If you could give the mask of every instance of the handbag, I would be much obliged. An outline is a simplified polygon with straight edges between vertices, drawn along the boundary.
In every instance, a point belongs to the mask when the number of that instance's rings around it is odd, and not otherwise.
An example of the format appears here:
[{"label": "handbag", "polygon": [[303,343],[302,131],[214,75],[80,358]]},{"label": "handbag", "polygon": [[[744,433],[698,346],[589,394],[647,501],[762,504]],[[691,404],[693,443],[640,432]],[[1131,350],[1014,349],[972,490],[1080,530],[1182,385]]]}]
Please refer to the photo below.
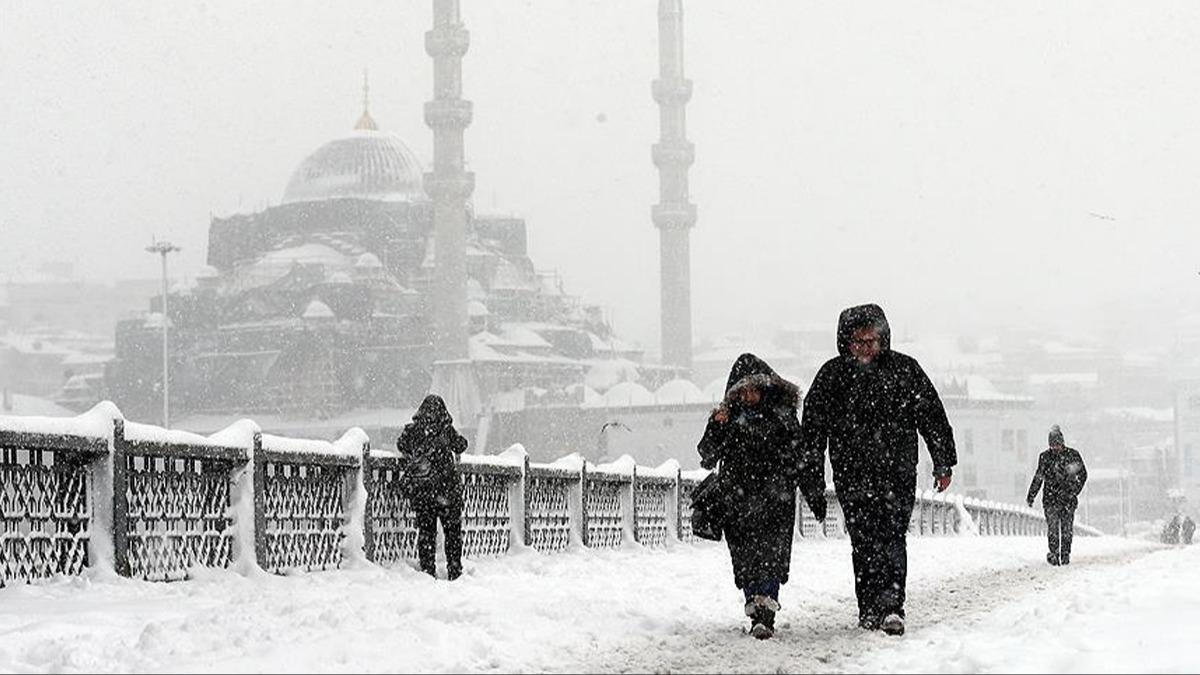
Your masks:
[{"label": "handbag", "polygon": [[692,511],[691,528],[694,536],[713,541],[721,541],[727,515],[727,508],[723,486],[719,472],[713,472],[704,478],[691,493]]}]

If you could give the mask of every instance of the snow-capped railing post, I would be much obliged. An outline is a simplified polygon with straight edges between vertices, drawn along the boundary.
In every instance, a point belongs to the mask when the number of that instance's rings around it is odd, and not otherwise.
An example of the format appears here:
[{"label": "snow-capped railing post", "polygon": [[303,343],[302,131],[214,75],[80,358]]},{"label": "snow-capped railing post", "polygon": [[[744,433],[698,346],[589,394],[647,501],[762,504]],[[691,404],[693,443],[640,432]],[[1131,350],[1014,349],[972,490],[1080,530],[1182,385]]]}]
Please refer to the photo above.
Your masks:
[{"label": "snow-capped railing post", "polygon": [[668,502],[670,510],[668,513],[668,520],[671,524],[674,541],[679,542],[683,541],[682,514],[682,472],[681,467],[677,465],[675,468],[675,473],[673,493]]},{"label": "snow-capped railing post", "polygon": [[254,450],[252,460],[252,475],[254,518],[254,541],[255,559],[260,569],[267,569],[266,516],[266,458],[264,453],[261,433],[254,433]]},{"label": "snow-capped railing post", "polygon": [[621,539],[632,536],[634,542],[640,544],[642,538],[638,531],[638,515],[637,484],[638,482],[637,465],[633,464],[633,472],[629,478],[629,483],[621,495],[621,514],[625,520],[624,532]]},{"label": "snow-capped railing post", "polygon": [[372,516],[375,497],[374,473],[372,464],[370,442],[364,443],[361,464],[362,483],[365,494],[365,516],[363,524],[363,552],[367,561],[375,563],[375,539],[373,529],[373,520]]},{"label": "snow-capped railing post", "polygon": [[124,437],[124,427],[125,423],[123,419],[114,419],[113,425],[112,480],[111,486],[112,512],[111,533],[113,548],[113,559],[114,571],[121,576],[130,577],[128,526],[128,447]]},{"label": "snow-capped railing post", "polygon": [[588,479],[587,462],[583,461],[580,466],[579,515],[579,530],[580,540],[585,547],[591,547],[591,543],[589,533],[589,515],[587,494],[588,490]]},{"label": "snow-capped railing post", "polygon": [[233,523],[235,530],[233,549],[234,566],[241,574],[248,575],[260,571],[258,560],[258,532],[265,526],[262,520],[262,510],[257,507],[260,502],[256,499],[257,487],[255,480],[256,459],[261,449],[261,432],[255,427],[251,435],[249,454],[246,460],[235,467],[231,474],[232,479],[231,492],[231,505],[234,515]]},{"label": "snow-capped railing post", "polygon": [[510,484],[509,506],[510,510],[510,549],[524,549],[530,540],[528,515],[530,491],[528,485],[530,478],[530,460],[526,453],[522,459],[520,476]]}]

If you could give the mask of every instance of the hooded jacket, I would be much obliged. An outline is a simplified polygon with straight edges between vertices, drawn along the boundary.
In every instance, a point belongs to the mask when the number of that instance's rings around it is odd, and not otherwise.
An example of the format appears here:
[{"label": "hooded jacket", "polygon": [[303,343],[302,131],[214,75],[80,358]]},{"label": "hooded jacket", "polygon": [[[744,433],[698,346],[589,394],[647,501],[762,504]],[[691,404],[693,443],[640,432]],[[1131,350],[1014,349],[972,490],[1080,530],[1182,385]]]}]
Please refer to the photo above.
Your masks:
[{"label": "hooded jacket", "polygon": [[[895,493],[909,500],[914,499],[919,435],[924,439],[934,464],[934,476],[948,476],[957,462],[953,433],[943,405],[931,381],[915,359],[891,349],[891,332],[885,315],[879,305],[869,304],[848,308],[840,314],[837,335],[838,356],[827,361],[819,371],[803,403],[803,449],[811,464],[819,456],[823,474],[823,455],[828,447],[835,487],[840,497],[851,499],[861,495]],[[866,326],[876,326],[880,335],[880,352],[869,365],[860,364],[851,352],[850,342],[855,331]]]},{"label": "hooded jacket", "polygon": [[[825,515],[823,473],[803,466],[799,450],[800,428],[797,412],[800,397],[798,387],[779,376],[768,364],[752,354],[742,354],[730,371],[723,406],[728,410],[728,420],[723,423],[711,416],[698,446],[702,467],[713,469],[719,464],[719,481],[727,518],[724,529],[733,562],[736,583],[739,588],[757,581],[773,580],[785,583],[788,579],[791,545],[795,523],[796,488],[799,482],[814,514],[823,519]],[[742,392],[751,387],[762,393],[762,399],[755,406],[742,403]]]},{"label": "hooded jacket", "polygon": [[468,446],[467,440],[453,428],[453,420],[441,397],[432,394],[425,397],[410,423],[406,424],[397,440],[397,449],[400,454],[401,467],[406,471],[404,483],[408,488],[408,498],[417,507],[435,500],[462,500],[461,476],[458,467],[458,458]]}]

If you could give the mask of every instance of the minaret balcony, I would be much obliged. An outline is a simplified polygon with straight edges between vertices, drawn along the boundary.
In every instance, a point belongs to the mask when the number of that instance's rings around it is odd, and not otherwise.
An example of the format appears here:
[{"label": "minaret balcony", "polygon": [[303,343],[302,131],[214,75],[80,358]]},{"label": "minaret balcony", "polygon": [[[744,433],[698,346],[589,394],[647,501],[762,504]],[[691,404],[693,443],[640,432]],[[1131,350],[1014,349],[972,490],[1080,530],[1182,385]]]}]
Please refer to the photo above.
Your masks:
[{"label": "minaret balcony", "polygon": [[460,24],[436,27],[425,34],[425,47],[428,55],[435,58],[442,57],[454,57],[461,58],[467,51],[470,43],[469,32]]},{"label": "minaret balcony", "polygon": [[472,119],[472,102],[460,99],[437,99],[425,103],[424,112],[426,124],[432,128],[455,128],[462,129],[468,126]]},{"label": "minaret balcony", "polygon": [[697,208],[694,204],[684,203],[669,203],[652,205],[652,221],[658,227],[664,229],[689,228],[695,225],[698,215]]},{"label": "minaret balcony", "polygon": [[693,85],[691,79],[681,78],[669,78],[665,79],[657,79],[652,82],[652,92],[654,100],[658,103],[663,105],[688,103],[692,95]]},{"label": "minaret balcony", "polygon": [[657,143],[652,146],[652,156],[655,166],[660,168],[669,167],[689,166],[693,164],[695,157],[695,148],[694,144],[685,140],[674,140]]},{"label": "minaret balcony", "polygon": [[434,173],[425,173],[424,178],[424,190],[434,202],[445,202],[463,201],[469,198],[474,191],[475,183],[474,174],[470,172],[465,172],[455,176],[439,176]]}]

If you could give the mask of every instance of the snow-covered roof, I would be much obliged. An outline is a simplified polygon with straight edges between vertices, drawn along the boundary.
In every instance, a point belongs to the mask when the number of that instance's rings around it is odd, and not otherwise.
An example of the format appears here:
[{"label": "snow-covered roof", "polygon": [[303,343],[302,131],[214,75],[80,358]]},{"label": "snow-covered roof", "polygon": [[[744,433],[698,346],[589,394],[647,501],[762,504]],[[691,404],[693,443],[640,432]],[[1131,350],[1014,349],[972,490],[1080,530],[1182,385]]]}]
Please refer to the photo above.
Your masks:
[{"label": "snow-covered roof", "polygon": [[1033,401],[1032,397],[1004,393],[999,391],[988,378],[977,375],[970,375],[966,377],[967,395],[968,400],[984,401]]},{"label": "snow-covered roof", "polygon": [[1129,407],[1110,407],[1103,410],[1104,414],[1120,417],[1124,417],[1157,422],[1174,422],[1174,408],[1169,408]]},{"label": "snow-covered roof", "polygon": [[585,377],[585,383],[597,391],[605,391],[621,382],[636,381],[640,376],[637,364],[627,359],[617,358],[619,359],[596,360],[588,361],[590,367]]},{"label": "snow-covered roof", "polygon": [[1097,384],[1099,380],[1099,375],[1095,372],[1075,372],[1071,373],[1047,373],[1031,374],[1029,377],[1031,384],[1036,385],[1072,384],[1091,385]]},{"label": "snow-covered roof", "polygon": [[21,394],[9,394],[6,400],[8,406],[0,407],[0,415],[19,416],[69,417],[74,417],[76,413],[50,400],[39,397]]}]

